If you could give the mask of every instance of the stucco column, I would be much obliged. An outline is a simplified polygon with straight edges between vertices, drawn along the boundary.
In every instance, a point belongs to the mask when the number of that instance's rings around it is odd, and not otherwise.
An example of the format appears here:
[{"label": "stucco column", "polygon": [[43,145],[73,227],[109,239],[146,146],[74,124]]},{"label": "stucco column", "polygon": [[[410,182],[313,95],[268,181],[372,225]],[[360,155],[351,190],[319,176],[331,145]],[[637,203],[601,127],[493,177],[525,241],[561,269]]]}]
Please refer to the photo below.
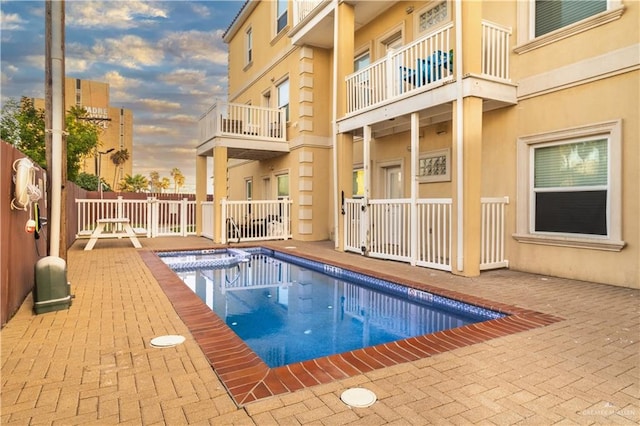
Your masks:
[{"label": "stucco column", "polygon": [[222,239],[223,235],[221,234],[222,226],[222,209],[221,200],[227,197],[227,177],[228,173],[227,168],[227,147],[221,147],[219,146],[214,148],[213,155],[214,194],[213,198],[214,202],[214,242],[218,243],[222,243]]},{"label": "stucco column", "polygon": [[458,0],[455,4],[456,10],[456,52],[453,56],[459,59],[454,63],[458,96],[454,106],[454,140],[452,157],[454,160],[453,235],[454,256],[452,269],[455,274],[466,276],[477,276],[480,272],[479,266],[481,242],[481,207],[480,203],[482,184],[482,99],[464,95],[464,75],[481,74],[482,44],[482,2],[474,2]]},{"label": "stucco column", "polygon": [[[470,277],[479,275],[481,239],[481,206],[480,201],[481,197],[482,161],[482,99],[474,97],[465,97],[463,101],[463,115],[464,113],[462,154],[463,160],[463,193],[454,196],[454,209],[458,208],[458,197],[462,197],[462,227],[458,226],[457,217],[454,216],[453,241],[457,240],[457,234],[462,228],[464,244],[462,248],[463,268],[459,271],[458,264],[454,265],[453,273]],[[457,148],[455,144],[452,158],[456,158]],[[454,117],[454,129],[456,118]],[[460,248],[456,247],[456,252]]]},{"label": "stucco column", "polygon": [[[345,2],[340,2],[336,8],[336,15],[334,33],[334,57],[335,65],[334,119],[338,119],[346,115],[346,92],[345,77],[353,72],[355,19],[353,6]],[[353,136],[349,134],[336,134],[334,138],[334,150],[336,173],[337,208],[334,214],[338,215],[337,220],[336,247],[339,251],[344,251],[344,217],[342,213],[342,199],[352,197],[353,149]]]},{"label": "stucco column", "polygon": [[207,157],[198,155],[196,157],[196,233],[199,237],[201,235],[203,226],[202,203],[206,201],[207,189]]}]

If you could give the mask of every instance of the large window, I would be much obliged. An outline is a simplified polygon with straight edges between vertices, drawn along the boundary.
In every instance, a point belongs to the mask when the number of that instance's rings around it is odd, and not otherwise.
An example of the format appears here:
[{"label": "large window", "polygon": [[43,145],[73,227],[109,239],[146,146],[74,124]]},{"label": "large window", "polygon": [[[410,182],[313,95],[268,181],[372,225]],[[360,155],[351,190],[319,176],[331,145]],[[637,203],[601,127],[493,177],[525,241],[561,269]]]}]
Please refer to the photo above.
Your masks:
[{"label": "large window", "polygon": [[535,5],[535,38],[579,21],[604,11],[607,9],[607,0],[536,0]]},{"label": "large window", "polygon": [[286,121],[289,121],[289,80],[287,79],[280,83],[277,87],[278,105],[277,104],[278,109],[285,108],[285,115]]},{"label": "large window", "polygon": [[518,155],[519,180],[518,185],[518,219],[516,239],[524,242],[617,250],[625,246],[621,239],[621,121],[608,122],[519,138]]},{"label": "large window", "polygon": [[288,0],[277,0],[276,23],[276,34],[280,33],[287,25],[287,12]]},{"label": "large window", "polygon": [[533,159],[533,186],[532,191],[535,216],[533,227],[534,232],[542,232],[595,235],[608,235],[607,203],[608,197],[608,139],[589,139],[531,148]]}]

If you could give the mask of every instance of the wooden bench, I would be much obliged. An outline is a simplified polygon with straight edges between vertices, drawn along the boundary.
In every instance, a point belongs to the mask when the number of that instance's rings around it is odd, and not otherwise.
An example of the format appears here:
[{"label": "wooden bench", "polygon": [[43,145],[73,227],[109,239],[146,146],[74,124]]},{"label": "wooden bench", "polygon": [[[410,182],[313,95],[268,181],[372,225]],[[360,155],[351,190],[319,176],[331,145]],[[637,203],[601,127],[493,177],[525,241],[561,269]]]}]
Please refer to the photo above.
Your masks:
[{"label": "wooden bench", "polygon": [[[108,219],[98,219],[96,228],[94,230],[91,234],[89,241],[83,250],[92,250],[98,239],[113,238],[121,238],[125,236],[129,238],[135,248],[140,248],[142,247],[138,239],[134,230],[131,226],[128,218],[112,218]],[[123,232],[118,231],[115,229],[118,225],[122,226]],[[105,228],[107,225],[111,225],[110,231],[105,233]]]}]

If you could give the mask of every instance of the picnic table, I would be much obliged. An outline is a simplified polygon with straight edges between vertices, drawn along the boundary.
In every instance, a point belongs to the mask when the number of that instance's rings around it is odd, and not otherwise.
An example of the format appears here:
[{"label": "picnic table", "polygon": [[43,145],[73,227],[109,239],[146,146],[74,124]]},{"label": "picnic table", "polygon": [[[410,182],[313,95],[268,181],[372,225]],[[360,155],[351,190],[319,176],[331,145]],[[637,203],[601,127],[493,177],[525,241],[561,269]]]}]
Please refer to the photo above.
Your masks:
[{"label": "picnic table", "polygon": [[[126,235],[130,240],[135,248],[140,248],[142,247],[138,239],[134,230],[131,226],[130,222],[128,218],[110,218],[106,219],[98,219],[96,228],[93,231],[87,244],[83,250],[92,250],[98,239],[121,238]],[[104,232],[107,225],[111,225],[108,232]],[[117,228],[121,228],[124,232],[121,231]]]}]

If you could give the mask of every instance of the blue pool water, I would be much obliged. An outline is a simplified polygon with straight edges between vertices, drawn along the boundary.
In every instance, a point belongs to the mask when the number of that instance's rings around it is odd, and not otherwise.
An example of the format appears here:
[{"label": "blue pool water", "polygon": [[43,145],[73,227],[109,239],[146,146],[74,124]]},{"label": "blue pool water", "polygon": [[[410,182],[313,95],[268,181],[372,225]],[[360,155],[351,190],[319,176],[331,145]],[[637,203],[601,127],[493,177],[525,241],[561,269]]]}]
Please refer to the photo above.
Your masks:
[{"label": "blue pool water", "polygon": [[344,269],[262,248],[159,253],[159,255],[198,296],[270,367],[275,367],[448,329],[504,316],[496,312]]}]

